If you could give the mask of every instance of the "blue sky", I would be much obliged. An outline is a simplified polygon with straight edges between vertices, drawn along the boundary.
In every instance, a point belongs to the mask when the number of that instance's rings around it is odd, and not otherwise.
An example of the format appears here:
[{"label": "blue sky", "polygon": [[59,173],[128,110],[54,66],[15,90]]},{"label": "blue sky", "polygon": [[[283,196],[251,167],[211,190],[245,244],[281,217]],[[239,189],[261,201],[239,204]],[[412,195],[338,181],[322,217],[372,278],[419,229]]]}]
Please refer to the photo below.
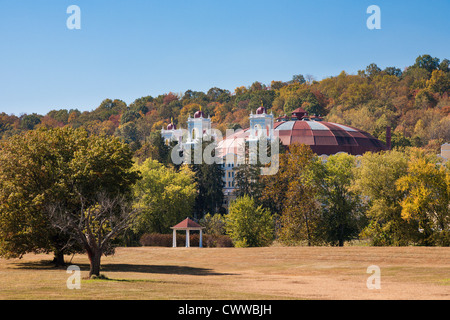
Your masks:
[{"label": "blue sky", "polygon": [[[36,112],[42,115],[53,109],[76,108],[82,111],[95,109],[105,98],[120,99],[130,103],[142,96],[184,92],[188,89],[205,92],[213,86],[233,91],[236,87],[259,81],[268,84],[273,80],[289,81],[294,74],[312,74],[317,80],[337,75],[343,70],[353,74],[373,62],[382,68],[393,66],[403,68],[412,64],[418,55],[428,54],[441,59],[450,58],[450,0],[340,0],[257,0],[158,0],[0,0],[0,112],[19,114]],[[81,8],[81,30],[70,30],[66,27],[67,7],[74,4]],[[381,30],[370,30],[365,26],[369,15],[365,10],[373,3],[381,8]]]}]

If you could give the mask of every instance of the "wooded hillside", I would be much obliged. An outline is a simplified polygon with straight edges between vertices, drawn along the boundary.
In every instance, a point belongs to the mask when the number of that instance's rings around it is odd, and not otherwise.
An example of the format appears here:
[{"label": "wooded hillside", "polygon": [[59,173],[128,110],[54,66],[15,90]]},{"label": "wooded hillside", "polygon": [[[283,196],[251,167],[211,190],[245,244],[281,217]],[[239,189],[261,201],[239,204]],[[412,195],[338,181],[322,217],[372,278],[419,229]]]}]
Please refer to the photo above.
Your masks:
[{"label": "wooded hillside", "polygon": [[288,114],[294,109],[301,106],[311,114],[323,115],[327,121],[350,125],[369,132],[381,140],[385,140],[385,127],[391,125],[393,133],[392,142],[393,146],[412,146],[423,147],[437,152],[441,143],[450,141],[450,60],[421,54],[411,66],[402,69],[395,67],[388,67],[383,70],[373,63],[356,74],[349,74],[343,71],[338,75],[316,81],[312,75],[296,74],[288,81],[272,81],[269,85],[256,81],[250,85],[237,87],[234,92],[214,87],[205,92],[189,90],[183,93],[165,93],[156,97],[148,96],[139,98],[129,105],[120,99],[105,99],[95,110],[82,112],[76,109],[53,110],[44,115],[35,114],[13,115],[0,113],[0,138],[6,138],[17,133],[41,127],[83,127],[90,133],[113,135],[120,137],[130,145],[142,159],[150,156],[155,148],[155,138],[161,128],[166,126],[172,119],[178,126],[185,127],[187,118],[200,108],[212,118],[213,126],[224,132],[228,128],[248,128],[248,115],[262,105],[277,116]]}]

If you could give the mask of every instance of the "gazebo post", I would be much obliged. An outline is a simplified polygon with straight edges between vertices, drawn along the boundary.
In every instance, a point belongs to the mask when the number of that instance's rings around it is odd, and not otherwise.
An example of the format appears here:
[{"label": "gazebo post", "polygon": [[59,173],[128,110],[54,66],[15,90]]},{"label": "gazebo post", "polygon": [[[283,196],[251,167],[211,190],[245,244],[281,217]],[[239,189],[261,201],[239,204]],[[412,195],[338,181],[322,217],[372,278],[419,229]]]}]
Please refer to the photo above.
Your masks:
[{"label": "gazebo post", "polygon": [[175,248],[177,246],[176,241],[176,229],[173,229],[173,246],[171,246]]},{"label": "gazebo post", "polygon": [[202,242],[202,229],[198,230],[200,231],[199,247],[202,248],[203,247]]},{"label": "gazebo post", "polygon": [[189,248],[190,246],[190,233],[189,229],[186,229],[186,247]]}]

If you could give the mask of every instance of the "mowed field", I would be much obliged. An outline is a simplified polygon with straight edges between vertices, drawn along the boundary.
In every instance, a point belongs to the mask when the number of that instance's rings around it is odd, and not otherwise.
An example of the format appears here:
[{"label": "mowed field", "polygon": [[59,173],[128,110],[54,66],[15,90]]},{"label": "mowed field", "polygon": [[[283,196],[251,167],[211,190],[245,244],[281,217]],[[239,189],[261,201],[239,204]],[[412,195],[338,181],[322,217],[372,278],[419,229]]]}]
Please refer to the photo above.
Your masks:
[{"label": "mowed field", "polygon": [[[102,258],[102,274],[107,276],[109,280],[88,280],[88,258],[84,255],[75,255],[70,263],[81,267],[81,290],[68,290],[66,283],[69,276],[65,268],[56,268],[48,264],[53,256],[28,254],[21,259],[0,259],[0,299],[195,299],[263,299],[337,299],[341,300],[356,299],[441,299],[450,300],[450,248],[400,247],[332,247],[278,247],[256,248],[163,248],[146,247],[117,249],[115,255]],[[371,274],[367,273],[367,267],[377,265],[381,271],[381,289],[368,290],[366,283]]]}]

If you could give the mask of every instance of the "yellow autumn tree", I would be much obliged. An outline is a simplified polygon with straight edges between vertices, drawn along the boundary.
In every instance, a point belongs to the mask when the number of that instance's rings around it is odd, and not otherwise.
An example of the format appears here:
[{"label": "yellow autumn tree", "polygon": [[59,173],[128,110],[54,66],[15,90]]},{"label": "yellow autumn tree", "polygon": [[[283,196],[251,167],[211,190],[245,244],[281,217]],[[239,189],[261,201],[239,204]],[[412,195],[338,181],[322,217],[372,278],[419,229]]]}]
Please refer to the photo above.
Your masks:
[{"label": "yellow autumn tree", "polygon": [[407,174],[399,179],[396,184],[398,190],[405,192],[405,196],[401,202],[402,211],[401,213],[403,218],[409,221],[417,221],[422,236],[421,242],[425,245],[437,245],[450,246],[450,171],[448,167],[442,163],[435,157],[427,155],[422,151],[417,151],[412,155],[408,165],[408,170]]},{"label": "yellow autumn tree", "polygon": [[189,116],[193,117],[195,112],[201,110],[202,106],[200,104],[196,103],[189,103],[182,108],[178,117],[178,123],[184,124],[186,123]]}]

